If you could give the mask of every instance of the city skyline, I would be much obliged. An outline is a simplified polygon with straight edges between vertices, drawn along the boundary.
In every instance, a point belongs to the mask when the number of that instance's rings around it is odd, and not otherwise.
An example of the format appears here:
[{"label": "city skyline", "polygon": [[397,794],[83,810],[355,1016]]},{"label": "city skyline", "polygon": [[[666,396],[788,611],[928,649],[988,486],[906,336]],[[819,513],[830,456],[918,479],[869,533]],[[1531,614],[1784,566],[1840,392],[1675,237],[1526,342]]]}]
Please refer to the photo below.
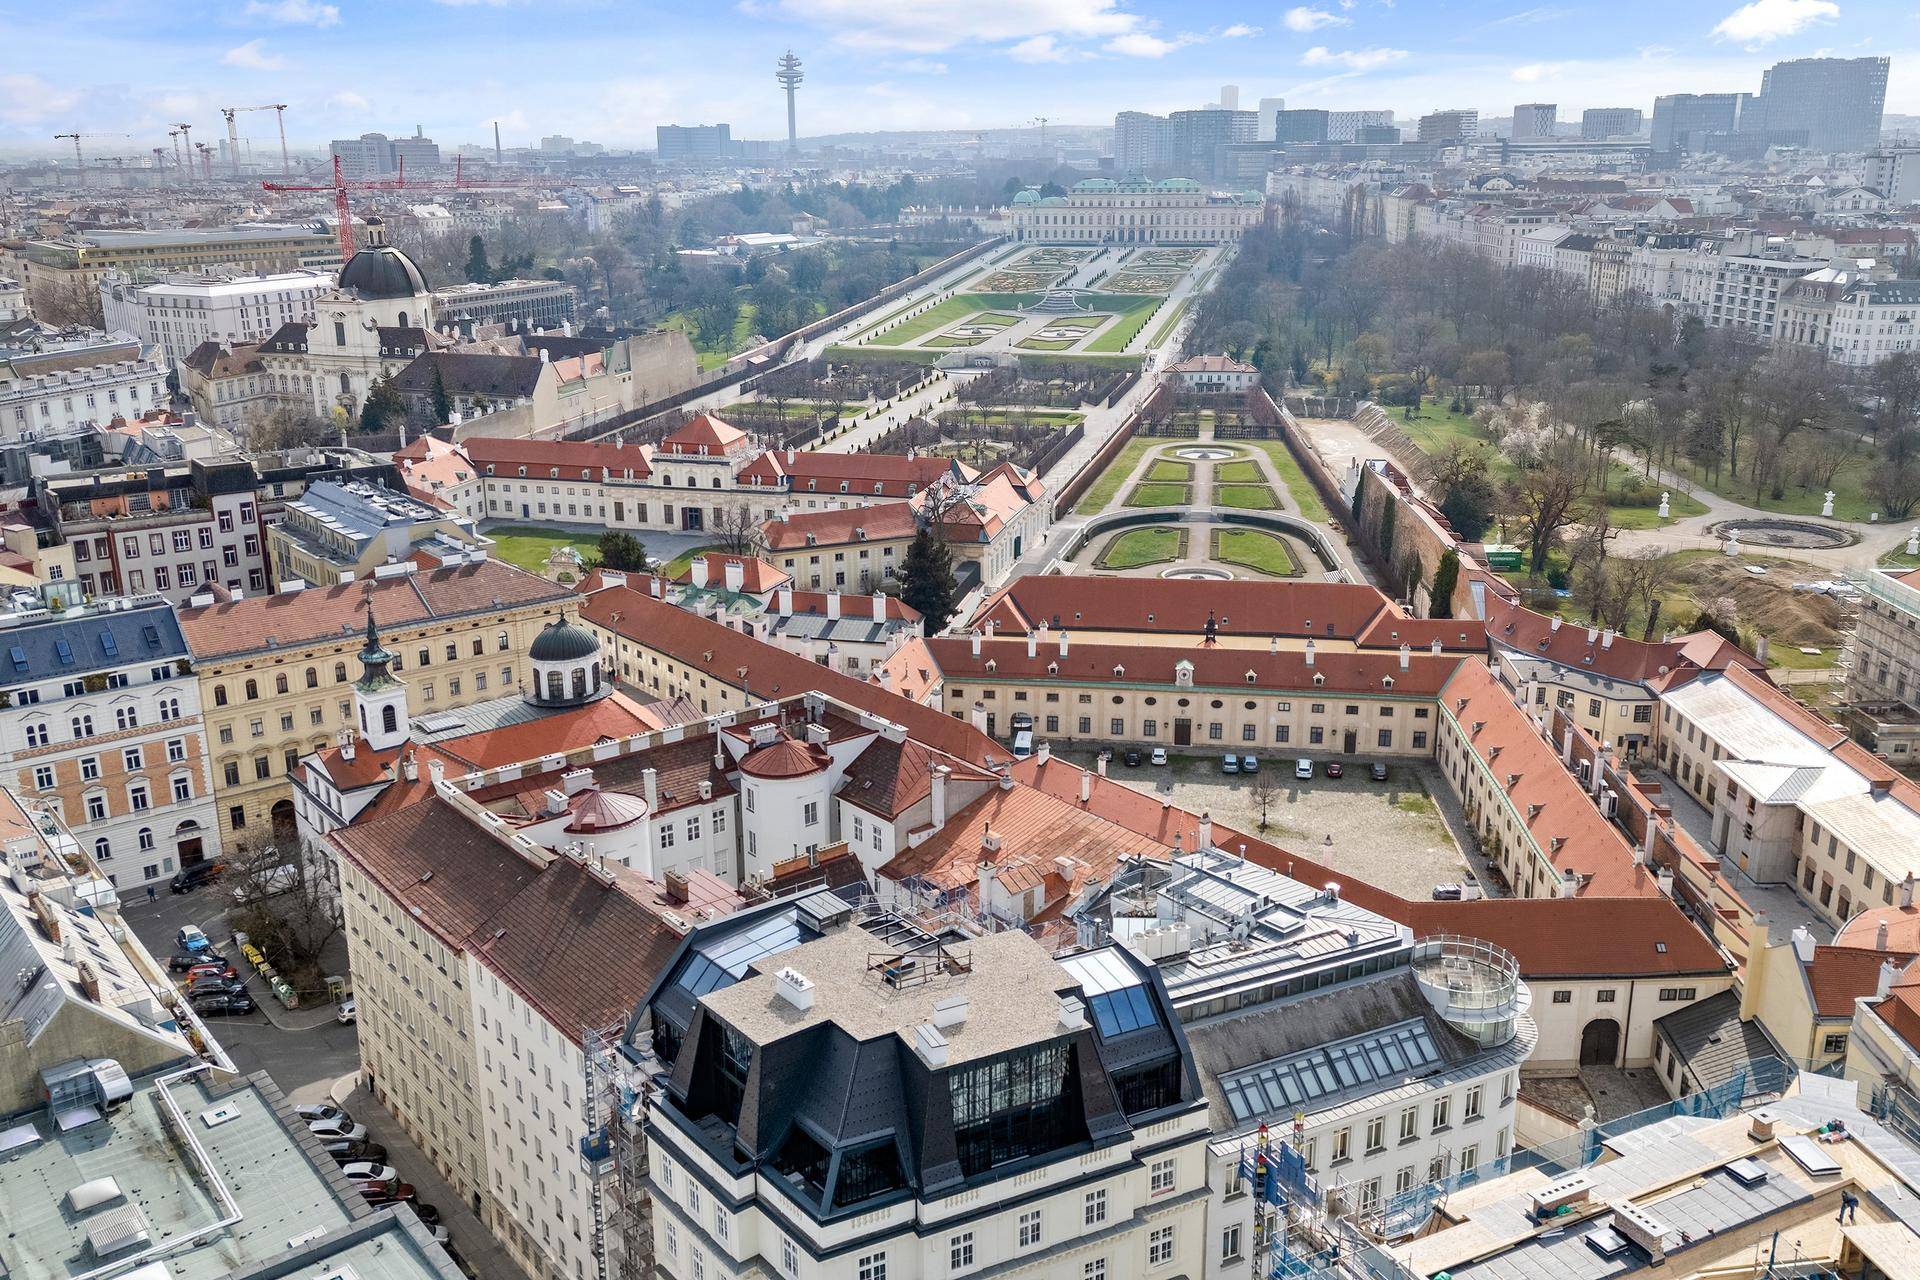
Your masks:
[{"label": "city skyline", "polygon": [[[36,55],[0,77],[0,152],[59,154],[56,132],[127,132],[126,152],[145,151],[177,120],[200,121],[212,141],[222,105],[286,100],[289,136],[301,148],[370,130],[403,135],[418,125],[445,147],[490,143],[496,119],[508,146],[534,146],[544,134],[567,134],[618,147],[649,148],[657,124],[731,123],[735,137],[780,139],[786,104],[771,71],[789,44],[809,68],[799,107],[799,136],[868,131],[880,120],[895,130],[1008,128],[1044,114],[1057,124],[1106,125],[1117,110],[1173,111],[1213,101],[1222,83],[1237,83],[1247,104],[1269,96],[1324,109],[1391,108],[1401,119],[1449,105],[1505,116],[1516,102],[1557,102],[1561,121],[1577,121],[1584,107],[1651,106],[1660,93],[1757,92],[1762,69],[1783,58],[1890,55],[1889,114],[1920,112],[1919,19],[1891,0],[1758,0],[1742,6],[1722,3],[1678,21],[1642,0],[1609,6],[1508,3],[1493,11],[1415,0],[1348,0],[1255,11],[1243,6],[1069,0],[960,10],[941,0],[873,8],[838,0],[744,0],[734,8],[755,35],[672,11],[657,15],[668,38],[630,45],[606,35],[630,13],[619,5],[567,0],[535,30],[518,0],[422,0],[373,13],[355,0],[248,0],[242,8],[201,6],[169,20],[99,2],[60,15],[14,14],[0,24],[10,43]],[[138,66],[144,79],[137,87],[99,69]],[[243,135],[265,137],[266,117],[242,118]]]}]

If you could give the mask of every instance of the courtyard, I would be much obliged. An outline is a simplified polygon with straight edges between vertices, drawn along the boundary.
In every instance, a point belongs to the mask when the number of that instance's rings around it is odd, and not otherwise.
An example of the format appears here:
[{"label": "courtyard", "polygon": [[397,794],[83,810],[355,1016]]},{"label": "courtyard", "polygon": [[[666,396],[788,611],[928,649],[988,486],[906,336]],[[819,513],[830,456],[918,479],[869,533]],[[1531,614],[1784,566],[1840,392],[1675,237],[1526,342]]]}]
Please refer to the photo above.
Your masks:
[{"label": "courtyard", "polygon": [[[1323,775],[1328,756],[1314,754],[1315,776],[1311,781],[1294,778],[1295,755],[1261,755],[1258,775],[1224,775],[1220,770],[1224,744],[1217,753],[1172,755],[1169,765],[1127,767],[1117,751],[1108,766],[1108,778],[1196,813],[1210,813],[1215,822],[1251,834],[1363,882],[1410,899],[1427,899],[1437,884],[1491,884],[1480,872],[1485,860],[1462,851],[1475,845],[1432,763],[1392,758],[1388,782],[1369,781],[1366,758],[1342,758],[1346,776],[1334,780]],[[1055,755],[1092,769],[1098,750],[1055,748]],[[1266,788],[1266,829],[1261,829],[1261,790]]]}]

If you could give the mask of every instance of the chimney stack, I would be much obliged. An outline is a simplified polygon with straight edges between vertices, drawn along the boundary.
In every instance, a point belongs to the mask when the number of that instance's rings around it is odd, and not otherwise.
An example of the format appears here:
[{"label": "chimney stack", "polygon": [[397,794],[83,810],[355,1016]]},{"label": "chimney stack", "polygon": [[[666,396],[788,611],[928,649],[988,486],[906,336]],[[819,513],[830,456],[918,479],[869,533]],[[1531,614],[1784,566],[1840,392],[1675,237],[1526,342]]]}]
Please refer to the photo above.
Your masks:
[{"label": "chimney stack", "polygon": [[1196,842],[1196,852],[1208,849],[1213,846],[1213,825],[1209,812],[1203,812],[1199,820]]},{"label": "chimney stack", "polygon": [[1090,803],[1093,775],[1083,771],[1080,780],[1080,802],[1083,806]]},{"label": "chimney stack", "polygon": [[777,595],[777,610],[779,615],[783,617],[790,617],[793,612],[793,591],[790,585],[779,589]]},{"label": "chimney stack", "polygon": [[1913,907],[1915,887],[1915,873],[1909,872],[1901,882],[1899,897],[1899,904],[1902,909],[1909,909]]},{"label": "chimney stack", "polygon": [[658,802],[658,781],[657,772],[654,768],[650,767],[643,771],[643,795],[650,815],[657,812]]},{"label": "chimney stack", "polygon": [[1399,651],[1399,668],[1402,672],[1408,670],[1410,665],[1410,646],[1403,642]]},{"label": "chimney stack", "polygon": [[841,615],[841,604],[839,592],[828,592],[826,598],[826,615],[829,620],[838,620]]},{"label": "chimney stack", "polygon": [[723,570],[725,587],[730,592],[738,594],[744,589],[744,561],[738,558],[730,558],[724,563]]},{"label": "chimney stack", "polygon": [[1026,641],[1027,657],[1031,659],[1037,656],[1037,634],[1029,629],[1026,636]]},{"label": "chimney stack", "polygon": [[884,625],[887,620],[887,599],[885,595],[880,593],[875,593],[872,598],[873,620],[877,625]]},{"label": "chimney stack", "polygon": [[1060,631],[1058,641],[1058,653],[1061,658],[1066,658],[1069,653],[1069,641],[1068,632],[1064,629]]},{"label": "chimney stack", "polygon": [[706,555],[697,555],[690,562],[690,577],[691,585],[699,590],[707,587],[709,579],[709,568]]},{"label": "chimney stack", "polygon": [[1316,649],[1314,640],[1311,637],[1306,640],[1304,651],[1305,659],[1305,665],[1310,668],[1315,665],[1315,655]]},{"label": "chimney stack", "polygon": [[979,630],[975,629],[970,634],[970,652],[973,657],[979,657],[982,650],[982,637]]},{"label": "chimney stack", "polygon": [[947,789],[951,770],[949,766],[942,764],[936,766],[932,772],[931,785],[931,811],[932,825],[935,831],[941,830],[945,824],[947,812]]}]

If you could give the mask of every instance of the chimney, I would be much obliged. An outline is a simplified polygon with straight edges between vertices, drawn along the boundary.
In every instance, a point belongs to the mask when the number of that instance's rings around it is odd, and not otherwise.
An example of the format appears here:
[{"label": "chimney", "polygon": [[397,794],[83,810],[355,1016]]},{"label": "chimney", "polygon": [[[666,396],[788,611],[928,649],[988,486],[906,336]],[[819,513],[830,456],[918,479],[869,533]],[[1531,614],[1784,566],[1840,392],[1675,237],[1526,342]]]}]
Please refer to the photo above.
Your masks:
[{"label": "chimney", "polygon": [[1278,651],[1278,634],[1270,635],[1269,642],[1269,655],[1275,655]]},{"label": "chimney", "polygon": [[1108,775],[1108,769],[1109,753],[1103,751],[1096,757],[1096,771],[1101,778],[1106,778]]},{"label": "chimney", "polygon": [[444,764],[440,759],[429,760],[429,777],[432,784],[437,790],[444,784]]},{"label": "chimney", "polygon": [[873,618],[874,623],[884,625],[887,620],[887,599],[885,595],[880,593],[875,593],[872,598]]},{"label": "chimney", "polygon": [[949,1044],[945,1035],[931,1023],[921,1023],[914,1028],[914,1048],[919,1055],[930,1067],[945,1068],[949,1061]]},{"label": "chimney", "polygon": [[1562,623],[1562,619],[1558,616],[1554,616],[1550,621],[1550,631],[1556,633],[1561,629]]},{"label": "chimney", "polygon": [[402,759],[402,770],[403,776],[407,782],[416,782],[419,776],[418,763],[414,756],[410,752]]},{"label": "chimney", "polygon": [[1080,780],[1080,802],[1083,806],[1090,803],[1093,775],[1083,771]]},{"label": "chimney", "polygon": [[826,615],[829,620],[838,620],[841,615],[841,600],[838,592],[828,592],[826,596]]},{"label": "chimney", "polygon": [[1437,637],[1432,640],[1430,647],[1431,654],[1436,657],[1441,656],[1443,650],[1442,641]]},{"label": "chimney", "polygon": [[937,831],[944,827],[947,813],[947,788],[951,771],[950,767],[943,764],[936,766],[932,772],[931,787],[932,827]]},{"label": "chimney", "polygon": [[1588,644],[1591,645],[1597,641],[1599,634],[1598,628],[1589,625],[1586,630],[1586,639]]},{"label": "chimney", "polygon": [[1305,659],[1305,665],[1310,668],[1314,666],[1316,648],[1314,640],[1311,637],[1306,640],[1304,651]]},{"label": "chimney", "polygon": [[723,572],[725,587],[729,592],[738,593],[742,592],[744,584],[744,561],[736,558],[729,558],[723,566]]},{"label": "chimney", "polygon": [[1066,658],[1069,653],[1069,639],[1068,632],[1064,629],[1060,631],[1058,641],[1058,653],[1061,658]]},{"label": "chimney", "polygon": [[1876,951],[1886,951],[1888,942],[1889,929],[1887,921],[1883,919],[1877,925],[1874,947]]},{"label": "chimney", "polygon": [[781,587],[777,593],[777,613],[783,617],[791,617],[793,610],[793,591],[791,587]]},{"label": "chimney", "polygon": [[1030,659],[1037,657],[1037,636],[1035,632],[1029,630],[1026,635],[1026,656]]},{"label": "chimney", "polygon": [[1899,894],[1899,905],[1903,910],[1912,908],[1914,903],[1915,882],[1915,876],[1913,872],[1909,872],[1902,881]]},{"label": "chimney", "polygon": [[1043,740],[1038,746],[1036,753],[1037,764],[1046,765],[1051,760],[1051,752],[1050,741]]},{"label": "chimney", "polygon": [[1196,842],[1196,852],[1208,849],[1213,846],[1213,825],[1209,812],[1204,812],[1199,819]]},{"label": "chimney", "polygon": [[568,796],[575,795],[594,787],[594,776],[592,770],[587,767],[580,767],[563,772],[561,779],[562,788]]},{"label": "chimney", "polygon": [[975,629],[970,634],[970,652],[973,657],[979,657],[982,650],[982,637],[979,630]]},{"label": "chimney", "polygon": [[650,814],[657,811],[658,803],[658,781],[656,769],[650,767],[643,771],[643,793],[645,802]]},{"label": "chimney", "polygon": [[694,557],[690,563],[691,583],[693,587],[700,589],[707,587],[709,579],[709,568],[706,555],[699,555]]},{"label": "chimney", "polygon": [[1616,634],[1612,628],[1607,628],[1602,632],[1601,649],[1610,649]]},{"label": "chimney", "polygon": [[1876,987],[1876,999],[1883,999],[1890,994],[1891,987],[1899,975],[1899,969],[1890,958],[1884,961],[1878,971]]},{"label": "chimney", "polygon": [[1084,1029],[1088,1026],[1084,1002],[1080,998],[1073,996],[1063,996],[1060,1000],[1059,1022],[1062,1029],[1075,1031]]},{"label": "chimney", "polygon": [[1399,668],[1402,672],[1408,670],[1410,665],[1410,646],[1403,642],[1399,651]]}]

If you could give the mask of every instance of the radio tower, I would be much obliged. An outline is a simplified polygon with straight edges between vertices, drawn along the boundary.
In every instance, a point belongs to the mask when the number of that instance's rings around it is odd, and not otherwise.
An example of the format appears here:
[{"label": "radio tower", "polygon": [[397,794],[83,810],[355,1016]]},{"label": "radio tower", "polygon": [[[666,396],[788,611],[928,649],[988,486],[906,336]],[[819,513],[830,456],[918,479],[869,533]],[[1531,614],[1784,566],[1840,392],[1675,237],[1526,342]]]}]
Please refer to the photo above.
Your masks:
[{"label": "radio tower", "polygon": [[777,61],[776,80],[783,86],[787,99],[789,150],[790,154],[798,154],[795,103],[795,93],[804,76],[801,61],[789,50]]}]

